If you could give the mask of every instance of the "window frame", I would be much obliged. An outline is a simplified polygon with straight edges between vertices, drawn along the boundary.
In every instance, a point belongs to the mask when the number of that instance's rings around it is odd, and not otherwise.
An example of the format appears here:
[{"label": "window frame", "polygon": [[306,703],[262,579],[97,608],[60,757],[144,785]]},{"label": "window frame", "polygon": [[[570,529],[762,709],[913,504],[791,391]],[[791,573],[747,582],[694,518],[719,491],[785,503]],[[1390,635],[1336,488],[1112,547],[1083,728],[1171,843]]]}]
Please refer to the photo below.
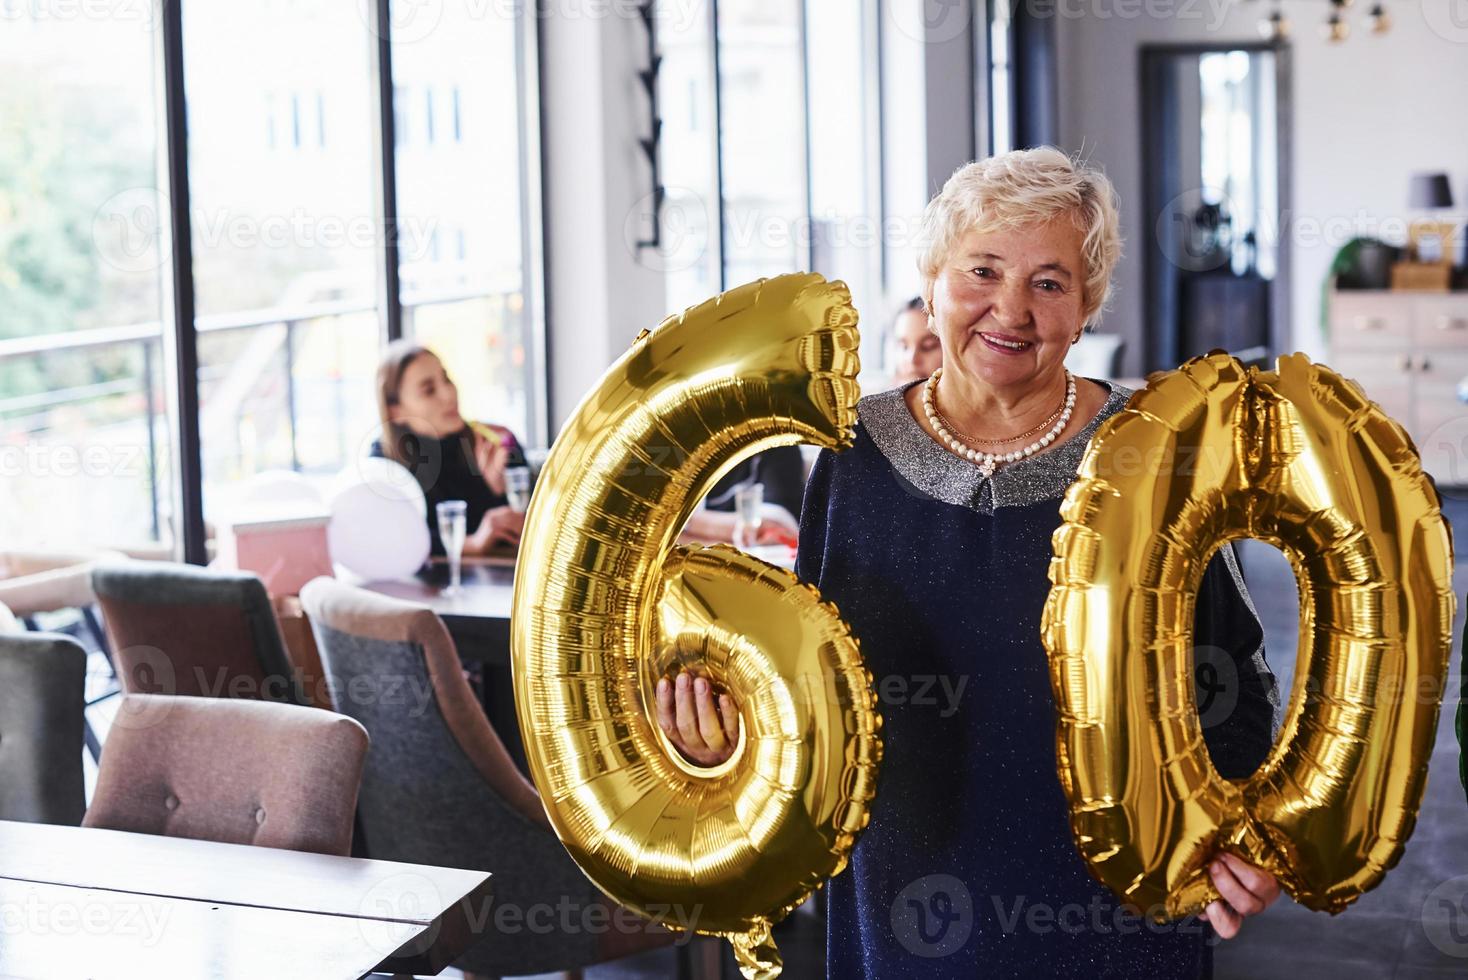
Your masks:
[{"label": "window frame", "polygon": [[[160,191],[167,201],[169,214],[162,272],[164,388],[170,413],[174,509],[173,552],[185,562],[202,565],[208,562],[200,424],[199,359],[190,201],[188,107],[184,70],[183,3],[162,4],[154,30],[159,128]],[[548,437],[549,387],[545,308],[542,145],[540,132],[539,19],[534,5],[516,7],[516,110],[520,153],[522,286],[526,358],[524,376],[529,414],[525,438],[534,446]],[[403,337],[403,307],[400,274],[396,155],[399,136],[392,71],[392,0],[366,0],[375,87],[375,206],[385,235],[377,270],[378,314],[383,344]]]}]

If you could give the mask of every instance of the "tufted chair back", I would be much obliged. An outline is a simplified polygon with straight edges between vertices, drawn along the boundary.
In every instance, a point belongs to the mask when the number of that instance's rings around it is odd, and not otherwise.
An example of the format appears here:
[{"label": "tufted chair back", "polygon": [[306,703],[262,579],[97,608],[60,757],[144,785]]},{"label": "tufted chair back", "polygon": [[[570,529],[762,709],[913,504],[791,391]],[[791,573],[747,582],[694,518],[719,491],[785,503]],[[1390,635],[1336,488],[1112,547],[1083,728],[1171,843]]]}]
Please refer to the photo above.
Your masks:
[{"label": "tufted chair back", "polygon": [[357,793],[368,745],[367,733],[354,719],[319,709],[261,701],[132,694],[124,697],[103,750],[95,796],[82,825],[124,831],[341,855],[350,854]]}]

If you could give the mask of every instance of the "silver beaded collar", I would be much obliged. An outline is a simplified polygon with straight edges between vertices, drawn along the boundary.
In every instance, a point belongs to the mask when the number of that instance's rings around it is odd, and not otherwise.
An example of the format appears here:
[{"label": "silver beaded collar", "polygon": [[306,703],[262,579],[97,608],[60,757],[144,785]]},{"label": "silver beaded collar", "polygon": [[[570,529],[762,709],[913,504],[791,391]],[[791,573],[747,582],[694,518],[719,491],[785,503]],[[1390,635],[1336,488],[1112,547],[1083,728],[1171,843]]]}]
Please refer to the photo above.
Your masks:
[{"label": "silver beaded collar", "polygon": [[1111,390],[1108,398],[1092,420],[1080,432],[1048,452],[1001,466],[991,477],[984,477],[977,466],[950,453],[929,437],[909,411],[902,393],[912,384],[862,397],[858,406],[858,419],[879,449],[911,489],[941,501],[991,515],[996,507],[1021,506],[1062,496],[1073,480],[1091,437],[1102,422],[1125,407],[1134,390],[1110,382],[1097,381]]}]

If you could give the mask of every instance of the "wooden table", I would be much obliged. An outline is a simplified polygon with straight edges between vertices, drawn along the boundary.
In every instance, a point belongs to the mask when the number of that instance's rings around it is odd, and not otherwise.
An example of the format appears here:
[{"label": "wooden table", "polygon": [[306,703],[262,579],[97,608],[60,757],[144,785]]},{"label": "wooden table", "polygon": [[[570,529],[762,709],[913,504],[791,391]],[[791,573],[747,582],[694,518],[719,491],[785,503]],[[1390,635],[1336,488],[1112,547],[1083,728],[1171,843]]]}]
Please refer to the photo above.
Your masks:
[{"label": "wooden table", "polygon": [[0,821],[0,976],[34,978],[258,978],[357,978],[373,972],[436,974],[473,945],[488,920],[491,890],[487,873],[102,830]]}]

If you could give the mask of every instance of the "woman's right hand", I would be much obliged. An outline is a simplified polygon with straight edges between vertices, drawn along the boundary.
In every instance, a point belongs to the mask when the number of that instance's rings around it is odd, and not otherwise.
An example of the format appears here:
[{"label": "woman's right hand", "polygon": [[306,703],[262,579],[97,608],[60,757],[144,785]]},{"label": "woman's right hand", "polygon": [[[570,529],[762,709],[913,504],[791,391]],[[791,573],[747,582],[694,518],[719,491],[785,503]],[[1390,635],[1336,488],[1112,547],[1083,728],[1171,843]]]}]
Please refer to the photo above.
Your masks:
[{"label": "woman's right hand", "polygon": [[466,553],[483,554],[502,544],[517,548],[523,531],[525,515],[506,506],[488,510],[471,539],[466,545]]},{"label": "woman's right hand", "polygon": [[705,767],[715,766],[725,761],[732,755],[738,739],[738,718],[732,698],[728,694],[718,693],[716,708],[714,689],[706,678],[693,676],[685,671],[680,671],[674,683],[663,677],[657,682],[656,701],[658,723],[671,742],[690,761]]},{"label": "woman's right hand", "polygon": [[489,438],[479,429],[473,430],[475,458],[480,472],[487,485],[496,495],[504,496],[506,483],[505,473],[509,458],[509,437],[507,433],[500,433],[498,438]]}]

